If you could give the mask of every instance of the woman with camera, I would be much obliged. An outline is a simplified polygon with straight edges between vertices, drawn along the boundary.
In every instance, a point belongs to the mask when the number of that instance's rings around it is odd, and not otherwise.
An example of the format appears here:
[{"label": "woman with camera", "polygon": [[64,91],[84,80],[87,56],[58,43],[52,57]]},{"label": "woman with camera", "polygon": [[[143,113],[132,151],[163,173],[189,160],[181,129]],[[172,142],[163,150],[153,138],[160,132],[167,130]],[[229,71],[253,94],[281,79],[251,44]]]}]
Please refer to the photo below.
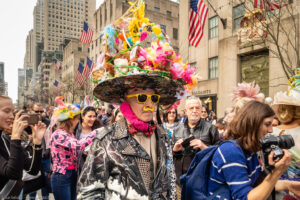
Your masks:
[{"label": "woman with camera", "polygon": [[[44,132],[46,127],[43,123],[39,122],[35,126],[31,125],[32,129],[33,143],[32,150],[33,148],[33,156],[30,158],[21,145],[21,136],[24,130],[28,125],[28,115],[21,115],[22,111],[18,112],[14,118],[14,114],[13,116],[14,108],[13,103],[9,97],[4,96],[0,96],[0,165],[0,199],[15,199],[19,197],[23,186],[22,177],[23,170],[32,175],[35,175],[39,172],[41,164],[41,155],[42,151],[41,144]],[[9,130],[13,123],[11,135],[6,134],[3,130]]]},{"label": "woman with camera", "polygon": [[81,110],[76,106],[72,104],[66,104],[61,101],[57,98],[56,100],[60,105],[57,109],[56,107],[54,114],[57,118],[57,128],[55,132],[51,135],[51,139],[50,144],[51,148],[52,170],[53,174],[51,176],[51,185],[53,194],[56,200],[75,200],[76,198],[77,168],[78,170],[78,151],[83,150],[91,143],[96,135],[96,131],[91,132],[88,136],[84,137],[78,141],[73,133],[76,126],[79,121]]},{"label": "woman with camera", "polygon": [[260,183],[258,180],[263,171],[259,161],[257,153],[261,150],[259,141],[266,135],[272,132],[272,122],[275,114],[273,110],[266,104],[256,101],[250,101],[236,114],[230,125],[226,139],[232,141],[222,143],[214,154],[212,160],[212,164],[210,168],[210,173],[208,185],[208,191],[210,195],[215,195],[221,187],[227,188],[224,193],[218,195],[223,199],[237,199],[260,200],[267,199],[275,186],[279,190],[287,190],[290,186],[296,184],[293,182],[283,182],[278,181],[282,174],[286,171],[290,164],[291,160],[291,155],[287,150],[283,149],[284,155],[280,160],[273,160],[273,152],[270,153],[268,157],[269,164],[273,170]]}]

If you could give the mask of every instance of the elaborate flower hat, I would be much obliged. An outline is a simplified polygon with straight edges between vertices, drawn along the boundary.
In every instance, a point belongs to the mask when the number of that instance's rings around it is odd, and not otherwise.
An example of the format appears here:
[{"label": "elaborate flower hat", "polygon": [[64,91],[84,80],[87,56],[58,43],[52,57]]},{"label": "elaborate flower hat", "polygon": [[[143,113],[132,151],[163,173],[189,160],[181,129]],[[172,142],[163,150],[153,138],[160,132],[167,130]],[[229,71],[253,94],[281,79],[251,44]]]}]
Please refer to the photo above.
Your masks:
[{"label": "elaborate flower hat", "polygon": [[56,97],[55,101],[60,105],[54,109],[54,114],[57,118],[57,121],[61,122],[69,119],[73,119],[73,118],[81,113],[81,112],[80,108],[76,105],[74,104],[70,104],[66,103],[66,104],[62,101],[61,97]]},{"label": "elaborate flower hat", "polygon": [[298,68],[294,71],[296,71],[295,75],[290,78],[288,82],[288,91],[283,92],[281,91],[275,94],[273,104],[276,105],[287,105],[300,106],[300,68]]},{"label": "elaborate flower hat", "polygon": [[129,89],[138,88],[147,88],[154,89],[156,93],[160,95],[160,105],[171,105],[177,101],[178,94],[182,93],[186,90],[190,90],[197,83],[197,79],[194,73],[195,67],[191,67],[188,63],[183,63],[181,57],[175,52],[170,43],[167,35],[160,29],[159,25],[155,25],[154,23],[150,23],[149,19],[144,17],[144,11],[145,5],[143,0],[139,0],[135,3],[130,3],[131,7],[124,15],[111,25],[107,26],[101,34],[105,41],[105,53],[98,58],[96,66],[92,74],[92,80],[96,85],[93,94],[102,101],[106,102],[119,104],[124,101],[124,95]]}]

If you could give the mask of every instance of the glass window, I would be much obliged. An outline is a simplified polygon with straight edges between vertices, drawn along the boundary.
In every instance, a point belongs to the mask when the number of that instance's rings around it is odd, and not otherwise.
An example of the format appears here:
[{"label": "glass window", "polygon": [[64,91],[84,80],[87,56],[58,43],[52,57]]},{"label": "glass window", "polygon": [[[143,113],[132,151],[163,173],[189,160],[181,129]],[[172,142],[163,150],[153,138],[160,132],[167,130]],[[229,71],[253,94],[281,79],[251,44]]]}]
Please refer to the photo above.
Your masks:
[{"label": "glass window", "polygon": [[110,3],[110,17],[112,17],[113,9],[112,3]]},{"label": "glass window", "polygon": [[233,30],[239,29],[240,28],[240,24],[241,20],[245,13],[245,8],[244,4],[241,4],[235,7],[233,7]]},{"label": "glass window", "polygon": [[173,28],[173,37],[176,41],[178,38],[178,29],[177,28]]},{"label": "glass window", "polygon": [[218,57],[213,57],[215,58],[210,58],[209,61],[209,79],[213,79],[218,77]]},{"label": "glass window", "polygon": [[172,12],[171,11],[167,11],[167,16],[171,16],[172,14]]},{"label": "glass window", "polygon": [[160,8],[158,7],[154,7],[154,11],[159,12],[160,12]]},{"label": "glass window", "polygon": [[166,25],[160,25],[161,30],[165,33],[166,33]]},{"label": "glass window", "polygon": [[215,16],[209,19],[209,38],[214,38],[218,36],[218,16]]},{"label": "glass window", "polygon": [[85,62],[84,58],[80,58],[80,63],[84,65],[84,60]]}]

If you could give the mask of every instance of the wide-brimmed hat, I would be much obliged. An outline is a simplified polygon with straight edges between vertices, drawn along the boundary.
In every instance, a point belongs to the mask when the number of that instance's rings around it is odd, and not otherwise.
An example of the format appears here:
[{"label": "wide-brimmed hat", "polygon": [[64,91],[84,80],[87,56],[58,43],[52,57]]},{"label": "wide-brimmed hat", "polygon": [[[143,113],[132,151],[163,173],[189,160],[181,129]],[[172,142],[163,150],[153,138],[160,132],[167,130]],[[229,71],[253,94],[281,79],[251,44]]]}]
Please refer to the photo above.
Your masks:
[{"label": "wide-brimmed hat", "polygon": [[186,90],[190,90],[197,82],[196,76],[194,75],[195,67],[192,67],[187,63],[182,62],[182,58],[175,52],[170,43],[167,35],[161,30],[159,26],[149,22],[149,19],[144,17],[144,11],[145,5],[143,1],[139,0],[134,4],[132,3],[128,11],[120,18],[110,25],[105,28],[101,35],[105,42],[105,52],[98,59],[96,67],[92,73],[92,79],[96,86],[93,93],[95,97],[105,102],[114,103],[122,103],[124,100],[124,95],[128,90],[133,88],[152,89],[161,96],[160,101],[160,105],[170,105],[176,102],[180,93]]},{"label": "wide-brimmed hat", "polygon": [[281,91],[276,93],[274,97],[274,99],[273,106],[280,105],[285,105],[300,106],[300,68],[297,68],[296,71],[296,75],[292,76],[288,82],[288,91]]}]

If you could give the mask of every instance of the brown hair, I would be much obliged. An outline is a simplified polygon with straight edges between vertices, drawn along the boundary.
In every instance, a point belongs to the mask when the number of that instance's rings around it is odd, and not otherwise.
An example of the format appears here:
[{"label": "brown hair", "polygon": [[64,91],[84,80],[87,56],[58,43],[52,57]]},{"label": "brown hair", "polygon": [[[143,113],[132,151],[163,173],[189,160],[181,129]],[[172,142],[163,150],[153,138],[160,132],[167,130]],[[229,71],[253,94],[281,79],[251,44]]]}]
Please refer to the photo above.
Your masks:
[{"label": "brown hair", "polygon": [[224,139],[234,139],[238,141],[243,149],[253,153],[260,150],[259,137],[258,135],[260,127],[264,119],[270,117],[274,116],[275,114],[271,107],[266,104],[254,100],[249,102],[237,113],[232,121],[229,125],[228,135]]},{"label": "brown hair", "polygon": [[71,129],[73,124],[72,121],[74,119],[79,118],[79,115],[76,116],[72,119],[68,119],[64,121],[60,122],[59,123],[57,129],[62,129],[68,132],[69,133],[71,133],[72,130]]}]

